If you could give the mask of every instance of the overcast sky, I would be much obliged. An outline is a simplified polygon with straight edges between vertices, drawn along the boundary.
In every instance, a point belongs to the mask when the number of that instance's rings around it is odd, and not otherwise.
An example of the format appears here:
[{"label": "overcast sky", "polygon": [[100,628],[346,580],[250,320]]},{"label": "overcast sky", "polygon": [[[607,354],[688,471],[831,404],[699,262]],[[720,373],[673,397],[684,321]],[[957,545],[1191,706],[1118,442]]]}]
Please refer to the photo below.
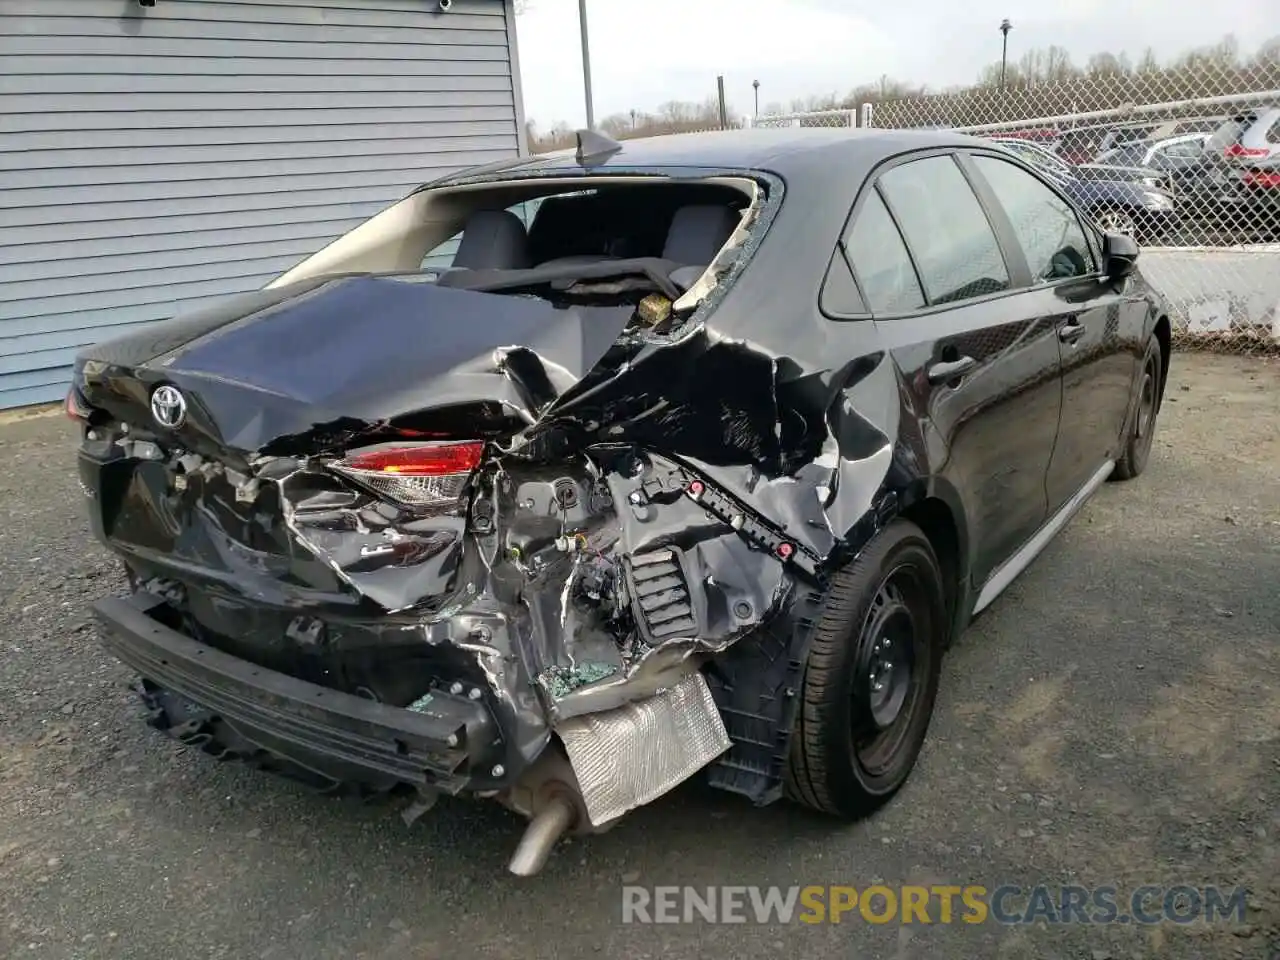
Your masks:
[{"label": "overcast sky", "polygon": [[[634,109],[650,111],[668,100],[700,101],[715,94],[717,73],[724,73],[728,101],[740,115],[752,112],[752,79],[760,80],[760,105],[818,94],[842,93],[883,76],[938,87],[973,82],[983,65],[1000,60],[1000,20],[1010,18],[1009,59],[1013,63],[1026,49],[1061,44],[1081,66],[1093,52],[1128,50],[1135,60],[1149,44],[1163,60],[1234,31],[1244,52],[1250,53],[1265,39],[1280,34],[1280,2],[1273,0],[971,0],[697,0],[587,0],[596,118]],[[580,127],[585,119],[576,0],[529,0],[517,23],[526,113],[544,130],[561,120]]]}]

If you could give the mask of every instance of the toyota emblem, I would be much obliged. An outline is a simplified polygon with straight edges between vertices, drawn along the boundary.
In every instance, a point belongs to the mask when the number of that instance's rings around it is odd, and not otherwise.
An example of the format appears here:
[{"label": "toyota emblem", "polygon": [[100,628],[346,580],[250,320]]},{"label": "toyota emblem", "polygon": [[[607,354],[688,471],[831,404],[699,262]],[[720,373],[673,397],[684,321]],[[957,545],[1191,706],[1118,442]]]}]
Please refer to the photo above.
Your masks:
[{"label": "toyota emblem", "polygon": [[187,410],[186,400],[178,389],[169,385],[162,385],[153,392],[151,399],[151,411],[156,422],[164,428],[175,429],[179,427],[185,422]]}]

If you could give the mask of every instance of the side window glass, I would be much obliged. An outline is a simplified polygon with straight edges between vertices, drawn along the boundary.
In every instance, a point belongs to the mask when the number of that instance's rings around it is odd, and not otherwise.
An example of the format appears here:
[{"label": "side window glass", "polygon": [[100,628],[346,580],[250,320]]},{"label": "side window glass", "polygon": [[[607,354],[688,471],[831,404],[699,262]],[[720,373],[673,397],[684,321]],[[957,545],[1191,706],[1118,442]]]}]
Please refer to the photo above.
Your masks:
[{"label": "side window glass", "polygon": [[424,256],[421,265],[422,270],[443,270],[450,267],[461,241],[463,231],[459,231],[457,234],[428,251]]},{"label": "side window glass", "polygon": [[993,230],[965,177],[951,156],[941,156],[913,161],[891,169],[880,178],[880,185],[906,238],[919,269],[925,293],[931,303],[953,302],[1010,289],[1009,274]]},{"label": "side window glass", "polygon": [[[426,252],[420,265],[422,270],[443,270],[451,267],[463,235],[463,230]],[[542,201],[542,197],[529,201],[523,201],[513,205],[507,209],[521,219],[527,230]]]},{"label": "side window glass", "polygon": [[903,240],[878,193],[872,189],[861,207],[845,240],[845,252],[862,288],[869,309],[874,313],[899,313],[923,307],[925,300]]},{"label": "side window glass", "polygon": [[1203,147],[1201,141],[1185,141],[1166,146],[1161,151],[1164,156],[1175,159],[1194,159],[1201,155]]},{"label": "side window glass", "polygon": [[977,156],[974,160],[975,165],[987,181],[1009,217],[1035,280],[1041,282],[1088,275],[1095,271],[1083,228],[1071,207],[1039,180],[1010,163],[993,157]]}]

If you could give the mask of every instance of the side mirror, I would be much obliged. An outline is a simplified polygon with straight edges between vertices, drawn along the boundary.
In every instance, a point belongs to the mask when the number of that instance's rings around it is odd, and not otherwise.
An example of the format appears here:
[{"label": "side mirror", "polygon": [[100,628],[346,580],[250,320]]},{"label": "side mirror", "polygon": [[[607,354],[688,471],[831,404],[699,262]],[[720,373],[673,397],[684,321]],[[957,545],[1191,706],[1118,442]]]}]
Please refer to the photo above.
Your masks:
[{"label": "side mirror", "polygon": [[1109,279],[1116,280],[1129,276],[1134,271],[1140,251],[1138,243],[1131,236],[1115,233],[1108,233],[1104,236],[1103,247],[1103,271]]}]

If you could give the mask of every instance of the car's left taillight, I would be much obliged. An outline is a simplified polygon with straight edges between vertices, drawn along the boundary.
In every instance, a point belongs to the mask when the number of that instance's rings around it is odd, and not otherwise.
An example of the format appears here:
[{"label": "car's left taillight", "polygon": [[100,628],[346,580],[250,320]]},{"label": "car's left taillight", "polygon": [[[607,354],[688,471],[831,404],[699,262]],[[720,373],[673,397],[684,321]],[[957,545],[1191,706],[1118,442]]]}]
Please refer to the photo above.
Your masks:
[{"label": "car's left taillight", "polygon": [[64,411],[67,417],[78,423],[86,423],[90,420],[91,410],[89,406],[84,400],[76,387],[72,386],[67,392],[64,403]]},{"label": "car's left taillight", "polygon": [[436,513],[459,513],[465,508],[468,482],[481,461],[484,451],[483,441],[453,441],[415,444],[385,444],[350,452],[346,457],[330,463],[329,468],[379,496],[399,504]]}]

